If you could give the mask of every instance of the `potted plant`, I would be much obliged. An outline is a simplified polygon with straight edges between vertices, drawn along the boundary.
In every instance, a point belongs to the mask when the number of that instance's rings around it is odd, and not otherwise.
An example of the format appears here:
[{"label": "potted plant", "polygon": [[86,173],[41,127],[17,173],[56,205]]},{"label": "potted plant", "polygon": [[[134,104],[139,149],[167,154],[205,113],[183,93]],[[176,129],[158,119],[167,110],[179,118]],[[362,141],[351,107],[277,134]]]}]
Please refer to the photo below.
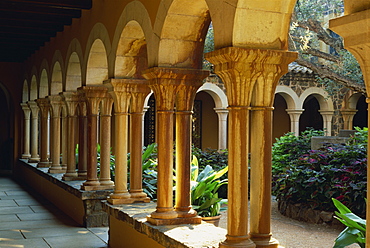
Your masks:
[{"label": "potted plant", "polygon": [[191,199],[193,208],[198,212],[198,215],[202,217],[204,221],[210,222],[218,226],[218,223],[221,216],[220,211],[226,209],[221,207],[223,204],[227,203],[227,199],[223,199],[218,196],[218,189],[223,185],[228,183],[226,179],[221,180],[221,178],[228,170],[228,166],[218,171],[214,171],[212,167],[208,164],[199,174],[198,160],[194,155],[193,157],[191,175]]}]

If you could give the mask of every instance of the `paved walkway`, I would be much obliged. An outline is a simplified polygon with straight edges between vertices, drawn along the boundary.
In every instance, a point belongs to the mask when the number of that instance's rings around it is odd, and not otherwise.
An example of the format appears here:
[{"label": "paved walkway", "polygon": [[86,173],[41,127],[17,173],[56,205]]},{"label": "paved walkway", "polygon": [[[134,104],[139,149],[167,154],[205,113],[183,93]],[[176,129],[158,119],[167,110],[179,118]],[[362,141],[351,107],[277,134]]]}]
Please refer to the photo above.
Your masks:
[{"label": "paved walkway", "polygon": [[[30,193],[9,178],[0,177],[0,248],[7,247],[42,248],[107,248],[108,228],[84,228],[79,226],[70,218],[60,211],[50,203],[41,197]],[[281,215],[277,210],[277,203],[273,201],[272,224],[273,237],[279,240],[280,244],[286,248],[328,248],[333,247],[333,243],[340,231],[329,227],[325,225],[317,225],[296,221]],[[226,228],[226,212],[221,221],[220,226]],[[356,244],[350,247],[358,247]]]},{"label": "paved walkway", "polygon": [[108,233],[108,228],[84,228],[79,226],[69,217],[64,214],[49,202],[39,196],[31,194],[12,180],[8,178],[0,177],[0,247],[49,248],[103,248],[107,247]]}]

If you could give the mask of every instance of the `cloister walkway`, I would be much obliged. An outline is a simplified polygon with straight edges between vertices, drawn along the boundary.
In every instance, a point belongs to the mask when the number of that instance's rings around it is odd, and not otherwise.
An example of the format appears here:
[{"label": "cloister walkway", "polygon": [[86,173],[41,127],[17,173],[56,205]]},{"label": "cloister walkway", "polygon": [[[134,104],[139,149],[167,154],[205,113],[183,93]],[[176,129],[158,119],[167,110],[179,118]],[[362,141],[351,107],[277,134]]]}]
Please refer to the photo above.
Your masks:
[{"label": "cloister walkway", "polygon": [[[4,177],[0,177],[0,247],[49,248],[95,248],[103,248],[108,247],[108,227],[96,228],[84,228],[79,226],[71,219],[60,211],[48,201],[34,193],[29,191],[10,178]],[[281,245],[287,248],[328,248],[332,247],[333,241],[340,231],[326,226],[309,224],[293,220],[283,216],[277,211],[277,204],[273,200],[272,226],[273,236],[280,241]],[[219,224],[224,228],[226,227],[226,213]],[[350,247],[358,247],[354,245]]]},{"label": "cloister walkway", "polygon": [[108,237],[108,227],[102,228],[86,228],[78,226],[71,218],[67,216],[46,200],[33,192],[28,191],[10,178],[0,177],[0,247],[44,248],[103,248],[108,247],[107,243]]}]

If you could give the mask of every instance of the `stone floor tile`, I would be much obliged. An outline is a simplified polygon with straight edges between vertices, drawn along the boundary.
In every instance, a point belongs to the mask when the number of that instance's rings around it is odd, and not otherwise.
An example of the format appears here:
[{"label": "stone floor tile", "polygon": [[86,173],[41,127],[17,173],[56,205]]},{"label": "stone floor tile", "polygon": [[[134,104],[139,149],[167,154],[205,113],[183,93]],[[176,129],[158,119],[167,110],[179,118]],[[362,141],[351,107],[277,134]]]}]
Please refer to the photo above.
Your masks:
[{"label": "stone floor tile", "polygon": [[70,226],[74,224],[76,225],[73,221],[69,220],[62,220],[64,221],[58,220],[41,220],[36,221],[23,221],[11,222],[7,222],[6,225],[0,225],[0,230],[22,229],[25,229],[39,227],[58,227],[62,228]]},{"label": "stone floor tile", "polygon": [[[57,218],[57,216],[53,214],[48,212],[35,213],[31,212],[33,213],[25,213],[17,214],[18,218],[22,221],[29,221],[46,220],[52,220]],[[30,210],[32,211],[31,208]]]},{"label": "stone floor tile", "polygon": [[0,223],[7,222],[18,222],[20,221],[18,217],[17,218],[16,214],[12,214],[10,215],[0,215]]},{"label": "stone floor tile", "polygon": [[108,246],[107,244],[93,234],[86,230],[88,232],[81,234],[74,235],[59,237],[46,237],[45,240],[52,248],[107,248]]},{"label": "stone floor tile", "polygon": [[45,205],[41,206],[30,206],[30,207],[33,211],[33,212],[37,213],[50,212],[50,207],[45,207]]},{"label": "stone floor tile", "polygon": [[[23,206],[41,206],[46,204],[42,201],[40,201],[33,199],[15,199],[14,201],[18,204],[16,205]],[[1,204],[1,200],[0,202]]]},{"label": "stone floor tile", "polygon": [[37,228],[21,229],[21,233],[23,234],[26,239],[31,238],[44,237],[42,238],[51,237],[56,237],[61,236],[61,237],[73,235],[80,235],[78,234],[84,235],[84,234],[89,232],[86,228],[80,227],[62,227],[64,228],[56,227],[49,227],[45,228]]},{"label": "stone floor tile", "polygon": [[0,199],[3,200],[9,200],[20,199],[18,200],[23,199],[35,199],[32,196],[28,195],[9,195],[11,196],[5,195],[7,196],[1,196]]},{"label": "stone floor tile", "polygon": [[[24,239],[24,238],[21,232],[17,229],[12,229],[14,230],[6,230],[0,231],[0,241],[11,240],[20,239]],[[1,244],[0,242],[0,247],[2,247]]]},{"label": "stone floor tile", "polygon": [[9,214],[22,214],[33,213],[32,209],[27,206],[20,207],[18,206],[16,207],[1,207],[0,216],[2,215]]},{"label": "stone floor tile", "polygon": [[32,248],[50,248],[50,247],[42,238],[38,238],[36,239],[26,239],[20,240],[22,239],[16,240],[1,240],[0,243],[0,247],[13,247]]},{"label": "stone floor tile", "polygon": [[18,206],[18,204],[13,200],[0,200],[0,207],[5,207],[14,206]]},{"label": "stone floor tile", "polygon": [[90,230],[94,235],[96,235],[97,236],[105,242],[108,243],[108,238],[109,238],[108,234],[109,228],[107,227],[91,227],[86,229]]}]

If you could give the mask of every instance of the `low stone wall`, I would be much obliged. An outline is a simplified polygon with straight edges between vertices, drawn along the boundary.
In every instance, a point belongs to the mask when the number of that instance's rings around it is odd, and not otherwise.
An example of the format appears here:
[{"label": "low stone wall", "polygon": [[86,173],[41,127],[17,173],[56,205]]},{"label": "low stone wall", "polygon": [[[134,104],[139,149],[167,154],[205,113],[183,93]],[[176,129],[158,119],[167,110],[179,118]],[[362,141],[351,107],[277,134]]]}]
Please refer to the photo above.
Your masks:
[{"label": "low stone wall", "polygon": [[278,209],[281,214],[287,217],[297,220],[315,224],[322,224],[324,223],[332,226],[336,226],[340,227],[342,225],[341,224],[338,220],[333,217],[335,213],[319,210],[315,210],[307,206],[300,203],[294,204],[288,203],[285,201],[280,201],[282,200],[278,201]]},{"label": "low stone wall", "polygon": [[87,227],[91,227],[108,226],[108,215],[103,209],[102,202],[112,191],[107,190],[97,191],[84,191],[79,189],[83,182],[84,181],[63,181],[62,178],[63,174],[52,174],[48,173],[48,168],[37,168],[37,163],[28,163],[27,160],[20,159],[15,166],[13,175],[16,180],[30,187],[36,191],[73,219],[82,226]]}]

